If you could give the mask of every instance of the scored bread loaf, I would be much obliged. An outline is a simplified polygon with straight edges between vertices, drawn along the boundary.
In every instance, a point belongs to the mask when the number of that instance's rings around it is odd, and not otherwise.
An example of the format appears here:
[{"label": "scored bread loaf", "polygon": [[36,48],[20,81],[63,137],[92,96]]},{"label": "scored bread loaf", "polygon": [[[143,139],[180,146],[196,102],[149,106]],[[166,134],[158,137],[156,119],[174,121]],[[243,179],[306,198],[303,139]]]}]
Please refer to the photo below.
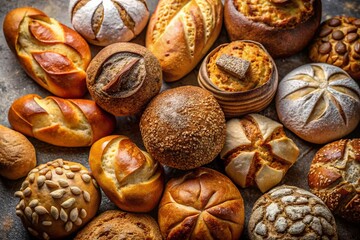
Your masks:
[{"label": "scored bread loaf", "polygon": [[220,0],[169,0],[160,0],[155,11],[150,20],[146,36],[146,47],[159,59],[164,75],[164,80],[169,82],[178,80],[190,72],[207,52],[216,40],[220,32],[223,19],[223,8]]},{"label": "scored bread loaf", "polygon": [[48,16],[40,10],[28,7],[14,9],[7,14],[3,23],[3,30],[8,45],[12,51],[17,57],[23,68],[30,77],[45,89],[58,96],[66,98],[75,98],[82,97],[86,91],[86,75],[85,71],[91,59],[91,54],[89,46],[86,42],[78,33]]},{"label": "scored bread loaf", "polygon": [[89,146],[98,139],[109,134],[114,130],[116,122],[115,117],[104,111],[96,105],[94,101],[82,99],[64,99],[51,96],[42,99],[41,97],[35,94],[28,94],[14,101],[9,110],[8,118],[10,123],[14,129],[28,136],[34,137],[40,140],[57,146],[72,147]]},{"label": "scored bread loaf", "polygon": [[121,209],[134,212],[146,212],[151,211],[156,206],[160,199],[164,185],[164,174],[162,166],[157,162],[146,152],[138,148],[130,139],[125,136],[117,135],[111,135],[103,138],[94,143],[90,150],[89,161],[90,167],[95,178],[107,196],[112,201]]}]

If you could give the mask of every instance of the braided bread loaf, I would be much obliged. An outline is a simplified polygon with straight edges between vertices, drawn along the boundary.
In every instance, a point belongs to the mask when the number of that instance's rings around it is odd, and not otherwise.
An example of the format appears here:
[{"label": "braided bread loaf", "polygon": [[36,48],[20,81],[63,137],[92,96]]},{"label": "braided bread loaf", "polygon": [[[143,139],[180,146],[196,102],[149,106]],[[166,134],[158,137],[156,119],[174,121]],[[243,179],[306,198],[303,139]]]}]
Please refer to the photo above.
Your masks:
[{"label": "braided bread loaf", "polygon": [[161,165],[154,161],[148,153],[139,149],[130,139],[125,136],[118,135],[106,136],[93,144],[90,151],[89,160],[90,167],[95,178],[109,199],[115,203],[120,208],[126,211],[139,212],[147,212],[156,207],[161,197],[164,186],[164,173]]},{"label": "braided bread loaf", "polygon": [[3,28],[4,34],[8,45],[17,58],[28,75],[40,85],[55,95],[66,98],[75,98],[82,97],[86,91],[86,75],[85,71],[91,59],[91,54],[89,46],[86,42],[78,33],[46,15],[38,9],[27,7],[15,9],[9,12],[4,19]]},{"label": "braided bread loaf", "polygon": [[29,94],[18,99],[11,105],[8,117],[10,123],[14,129],[28,136],[34,137],[42,141],[59,146],[72,147],[89,146],[102,137],[111,133],[115,127],[116,122],[115,117],[104,111],[96,105],[94,101],[81,99],[63,99],[51,96],[43,99],[39,96],[35,94]]},{"label": "braided bread loaf", "polygon": [[190,72],[207,52],[216,40],[220,32],[223,18],[222,4],[220,0],[160,0],[156,9],[150,20],[146,37],[146,47],[159,59],[164,75],[164,80],[169,82],[178,80]]}]

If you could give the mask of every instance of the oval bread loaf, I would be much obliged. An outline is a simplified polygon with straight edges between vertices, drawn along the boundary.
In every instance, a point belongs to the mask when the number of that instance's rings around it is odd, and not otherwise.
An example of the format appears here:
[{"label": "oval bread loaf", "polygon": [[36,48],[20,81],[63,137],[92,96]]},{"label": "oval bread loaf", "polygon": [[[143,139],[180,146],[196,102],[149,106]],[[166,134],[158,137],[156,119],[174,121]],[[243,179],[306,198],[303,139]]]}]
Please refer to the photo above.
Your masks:
[{"label": "oval bread loaf", "polygon": [[37,9],[28,7],[14,9],[9,12],[4,19],[3,28],[4,34],[8,45],[12,51],[17,57],[20,63],[28,75],[41,86],[55,95],[66,98],[78,98],[83,96],[86,92],[86,75],[85,71],[91,59],[91,54],[89,46],[83,38],[76,32],[52,18],[50,18],[44,13]]},{"label": "oval bread loaf", "polygon": [[72,147],[89,146],[97,140],[109,134],[114,130],[116,122],[115,117],[104,111],[96,105],[94,101],[82,99],[64,99],[51,96],[42,99],[41,97],[35,94],[28,94],[14,101],[10,108],[8,118],[10,123],[14,129],[28,136],[34,137],[40,140],[57,146]]},{"label": "oval bread loaf", "polygon": [[164,80],[169,82],[178,80],[190,72],[207,52],[216,40],[220,32],[222,24],[223,18],[222,4],[220,0],[164,0],[160,0],[156,9],[150,20],[146,36],[146,47],[159,59],[164,75]]}]

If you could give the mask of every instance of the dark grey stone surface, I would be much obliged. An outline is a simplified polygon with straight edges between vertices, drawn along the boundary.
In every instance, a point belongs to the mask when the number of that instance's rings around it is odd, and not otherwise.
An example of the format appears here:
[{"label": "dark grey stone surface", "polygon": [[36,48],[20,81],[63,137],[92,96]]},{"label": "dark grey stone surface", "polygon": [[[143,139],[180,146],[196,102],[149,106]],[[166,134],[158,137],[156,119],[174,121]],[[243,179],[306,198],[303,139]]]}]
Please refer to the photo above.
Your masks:
[{"label": "dark grey stone surface", "polygon": [[[51,94],[43,89],[27,76],[7,46],[2,32],[0,38],[0,124],[10,127],[7,118],[7,112],[12,102],[17,98],[26,94],[36,93],[44,97]],[[0,239],[9,240],[32,239],[23,227],[20,220],[15,214],[15,207],[19,200],[12,195],[20,188],[22,180],[12,181],[0,177]],[[68,11],[68,1],[62,0],[21,0],[17,1],[1,0],[0,12],[1,26],[5,15],[9,10],[17,7],[30,6],[37,7],[52,17],[71,27]],[[287,130],[288,135],[294,140],[301,150],[301,154],[297,162],[288,172],[282,183],[301,187],[307,189],[307,174],[312,157],[321,146],[308,143],[298,138]],[[38,165],[57,158],[61,158],[82,163],[88,167],[88,156],[89,148],[65,148],[53,146],[39,141],[33,138],[29,138],[36,148],[37,152]],[[347,15],[360,18],[360,0],[323,0],[323,20],[336,15]],[[143,147],[138,125],[139,116],[119,118],[115,134],[123,134],[132,138],[139,146]],[[287,73],[298,66],[310,62],[305,51],[292,57],[276,60],[280,79]],[[360,239],[360,229],[358,225],[336,218],[338,229],[339,239]],[[252,206],[262,192],[254,188],[240,189],[245,202],[246,221],[248,221]],[[174,83],[163,85],[163,89],[176,87],[182,85],[196,85],[197,68],[182,80]],[[102,203],[99,213],[116,207],[103,193]],[[278,120],[273,103],[261,113],[273,119]],[[223,167],[217,158],[207,166],[223,171]],[[220,37],[214,46],[228,41],[224,28]],[[360,137],[360,125],[354,132],[347,136],[349,138]],[[179,171],[167,169],[167,178],[178,175]],[[144,32],[132,42],[144,44]],[[148,0],[149,6],[152,11],[156,6],[156,0]],[[92,46],[93,57],[101,48]],[[241,239],[247,239],[246,226]],[[151,214],[156,218],[156,208]]]}]

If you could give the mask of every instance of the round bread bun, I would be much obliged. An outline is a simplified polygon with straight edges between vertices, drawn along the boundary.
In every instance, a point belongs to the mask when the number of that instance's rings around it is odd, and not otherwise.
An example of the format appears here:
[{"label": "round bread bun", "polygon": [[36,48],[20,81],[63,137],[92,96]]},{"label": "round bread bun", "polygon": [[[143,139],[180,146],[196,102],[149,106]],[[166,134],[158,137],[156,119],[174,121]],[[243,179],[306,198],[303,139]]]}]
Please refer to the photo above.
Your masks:
[{"label": "round bread bun", "polygon": [[158,224],[150,215],[144,214],[129,213],[118,210],[110,210],[105,212],[104,212],[95,218],[84,228],[77,234],[74,240],[84,240],[107,239],[115,239],[154,240],[160,240],[162,239]]},{"label": "round bread bun", "polygon": [[34,146],[30,142],[25,136],[18,132],[4,126],[0,125],[0,175],[8,179],[15,180],[26,176],[28,172],[36,166],[36,154]]},{"label": "round bread bun", "polygon": [[157,160],[161,163],[174,168],[185,170],[192,169],[201,166],[210,162],[216,157],[221,150],[225,142],[226,127],[224,114],[214,97],[207,91],[195,86],[184,86],[164,91],[153,99],[145,110],[140,121],[140,130],[144,144],[148,152]]},{"label": "round bread bun", "polygon": [[201,167],[189,172],[181,177],[170,179],[166,186],[163,197],[159,204],[158,219],[159,226],[164,239],[172,240],[183,239],[212,239],[233,240],[240,239],[241,234],[244,226],[244,203],[241,195],[239,191],[229,178],[222,174],[212,169]]},{"label": "round bread bun", "polygon": [[100,107],[116,116],[134,115],[142,111],[151,99],[160,92],[162,81],[162,73],[159,61],[156,58],[148,49],[140,45],[132,43],[116,43],[108,46],[101,50],[92,60],[87,70],[87,87],[93,99]]},{"label": "round bread bun", "polygon": [[14,193],[20,200],[16,207],[16,215],[20,217],[24,226],[29,232],[32,235],[39,239],[57,239],[67,237],[78,230],[94,217],[99,207],[101,199],[101,193],[95,180],[84,166],[75,162],[66,161],[62,159],[58,159],[42,164],[31,170],[21,186],[20,190]]}]

